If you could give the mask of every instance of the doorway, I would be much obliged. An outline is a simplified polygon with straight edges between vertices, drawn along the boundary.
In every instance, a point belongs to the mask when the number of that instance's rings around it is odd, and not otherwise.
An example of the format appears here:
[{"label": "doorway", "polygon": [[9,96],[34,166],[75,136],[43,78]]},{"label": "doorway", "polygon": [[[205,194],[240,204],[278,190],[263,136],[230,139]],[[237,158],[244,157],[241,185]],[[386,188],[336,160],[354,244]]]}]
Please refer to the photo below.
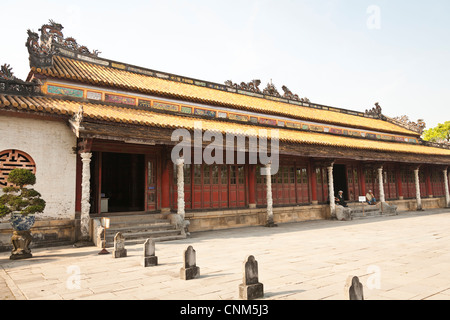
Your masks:
[{"label": "doorway", "polygon": [[335,164],[333,167],[333,187],[334,185],[335,196],[337,195],[339,190],[343,190],[343,195],[345,200],[349,200],[348,193],[348,189],[346,171],[346,165],[339,164]]},{"label": "doorway", "polygon": [[107,199],[108,205],[107,212],[121,212],[144,211],[145,203],[145,156],[138,154],[131,154],[103,152],[101,155],[101,199]]}]

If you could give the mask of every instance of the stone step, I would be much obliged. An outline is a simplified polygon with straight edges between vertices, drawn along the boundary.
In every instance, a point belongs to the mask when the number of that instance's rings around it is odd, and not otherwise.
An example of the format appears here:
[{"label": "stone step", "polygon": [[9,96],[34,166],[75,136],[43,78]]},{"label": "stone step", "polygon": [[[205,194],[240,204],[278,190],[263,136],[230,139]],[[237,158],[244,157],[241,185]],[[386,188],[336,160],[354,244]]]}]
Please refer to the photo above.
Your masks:
[{"label": "stone step", "polygon": [[161,214],[126,214],[122,215],[117,214],[113,215],[109,215],[110,221],[110,228],[106,230],[106,247],[113,247],[114,242],[114,238],[117,232],[121,232],[125,239],[125,244],[128,245],[144,243],[146,239],[151,238],[157,241],[167,241],[187,238],[186,237],[180,228],[179,230],[173,225]]},{"label": "stone step", "polygon": [[[151,238],[157,242],[184,239],[187,237],[181,233],[181,230],[173,229],[175,230],[164,230],[149,232],[132,232],[122,233],[125,239],[125,244],[130,245],[144,243],[146,239]],[[106,235],[106,247],[114,247],[114,240],[115,232],[114,234]]]}]

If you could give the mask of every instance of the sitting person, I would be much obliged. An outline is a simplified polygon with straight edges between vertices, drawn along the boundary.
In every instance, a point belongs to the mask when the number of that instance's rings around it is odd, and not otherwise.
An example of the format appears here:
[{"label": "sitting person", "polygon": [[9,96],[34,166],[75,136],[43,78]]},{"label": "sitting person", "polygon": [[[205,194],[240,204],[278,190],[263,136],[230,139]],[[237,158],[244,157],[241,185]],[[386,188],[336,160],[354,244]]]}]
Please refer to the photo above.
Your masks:
[{"label": "sitting person", "polygon": [[373,190],[369,190],[367,194],[366,195],[366,202],[370,205],[375,205],[376,203],[376,199],[372,191]]},{"label": "sitting person", "polygon": [[347,204],[344,199],[343,195],[343,191],[339,191],[337,197],[335,197],[335,200],[336,204],[343,206],[343,207],[347,207]]}]

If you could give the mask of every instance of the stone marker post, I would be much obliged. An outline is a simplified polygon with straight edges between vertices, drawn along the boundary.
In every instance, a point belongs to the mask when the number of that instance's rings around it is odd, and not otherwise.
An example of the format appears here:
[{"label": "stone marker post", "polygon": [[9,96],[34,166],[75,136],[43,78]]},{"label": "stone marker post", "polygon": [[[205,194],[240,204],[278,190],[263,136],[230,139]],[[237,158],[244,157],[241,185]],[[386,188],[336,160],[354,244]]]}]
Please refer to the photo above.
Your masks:
[{"label": "stone marker post", "polygon": [[243,283],[239,285],[239,298],[246,300],[251,300],[264,297],[263,283],[259,283],[258,276],[258,264],[253,255],[249,255],[245,260],[243,266]]},{"label": "stone marker post", "polygon": [[352,300],[364,300],[363,293],[363,286],[360,282],[358,277],[356,276],[354,276],[351,281],[351,285],[349,289],[349,299]]},{"label": "stone marker post", "polygon": [[114,245],[113,258],[127,257],[127,251],[125,248],[125,239],[121,232],[117,232],[114,238]]},{"label": "stone marker post", "polygon": [[184,265],[180,270],[180,278],[183,280],[187,280],[194,279],[200,277],[200,268],[196,266],[196,252],[191,245],[184,252]]},{"label": "stone marker post", "polygon": [[144,254],[143,265],[144,267],[155,266],[158,264],[158,259],[156,255],[155,257],[155,242],[154,240],[149,238],[145,241],[144,246]]}]

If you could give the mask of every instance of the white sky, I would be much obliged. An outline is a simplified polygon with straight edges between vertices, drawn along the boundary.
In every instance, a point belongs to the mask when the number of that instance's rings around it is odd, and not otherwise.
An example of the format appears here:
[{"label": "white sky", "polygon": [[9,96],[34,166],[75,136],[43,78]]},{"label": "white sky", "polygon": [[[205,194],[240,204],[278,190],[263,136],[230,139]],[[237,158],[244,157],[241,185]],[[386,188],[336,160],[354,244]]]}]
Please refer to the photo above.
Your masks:
[{"label": "white sky", "polygon": [[0,44],[0,64],[9,63],[16,76],[24,80],[29,70],[27,50],[25,44],[28,29],[36,31],[50,19],[62,24],[65,37],[73,36],[81,45],[101,51],[101,57],[152,69],[219,83],[229,80],[237,83],[260,79],[262,90],[271,79],[281,94],[285,84],[291,91],[316,103],[360,111],[371,108],[379,101],[385,115],[393,117],[407,114],[412,122],[422,117],[430,128],[450,119],[450,103],[447,97],[450,92],[450,0],[415,1],[391,0],[279,0],[275,1],[239,0],[215,1],[211,0],[117,1],[41,1],[0,0],[2,33]]}]

